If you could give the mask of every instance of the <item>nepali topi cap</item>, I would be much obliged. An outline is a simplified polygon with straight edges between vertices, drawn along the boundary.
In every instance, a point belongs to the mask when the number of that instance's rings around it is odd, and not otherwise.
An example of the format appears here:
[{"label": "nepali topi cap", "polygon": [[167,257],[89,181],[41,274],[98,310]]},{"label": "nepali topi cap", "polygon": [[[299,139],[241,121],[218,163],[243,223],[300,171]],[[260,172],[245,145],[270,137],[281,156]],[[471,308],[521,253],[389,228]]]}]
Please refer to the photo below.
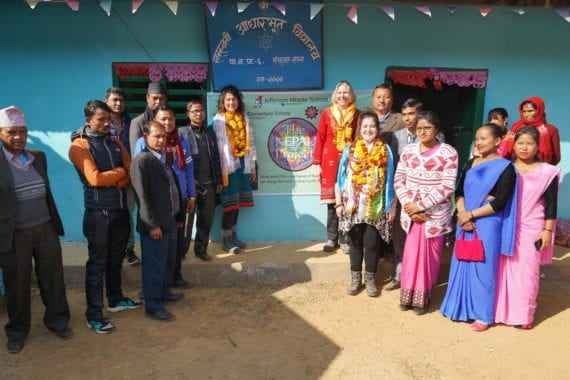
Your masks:
[{"label": "nepali topi cap", "polygon": [[148,95],[153,94],[166,94],[166,90],[162,82],[159,81],[149,82],[147,93]]},{"label": "nepali topi cap", "polygon": [[24,114],[21,110],[14,106],[11,106],[0,110],[0,128],[11,127],[26,127],[24,116]]}]

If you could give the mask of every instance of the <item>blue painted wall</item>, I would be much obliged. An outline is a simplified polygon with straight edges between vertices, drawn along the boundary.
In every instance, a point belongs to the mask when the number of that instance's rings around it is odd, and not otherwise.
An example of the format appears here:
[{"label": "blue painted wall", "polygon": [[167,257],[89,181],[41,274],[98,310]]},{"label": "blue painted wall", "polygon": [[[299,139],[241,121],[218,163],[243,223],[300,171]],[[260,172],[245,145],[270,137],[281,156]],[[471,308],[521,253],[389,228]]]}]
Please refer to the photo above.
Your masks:
[{"label": "blue painted wall", "polygon": [[[515,15],[510,9],[498,7],[486,18],[482,18],[473,7],[459,7],[454,15],[448,14],[443,7],[433,6],[431,19],[406,4],[396,6],[396,21],[392,21],[374,5],[360,4],[357,26],[346,18],[347,7],[327,3],[324,9],[324,55],[325,89],[331,90],[339,79],[349,80],[357,90],[368,89],[383,81],[387,65],[408,66],[486,68],[489,72],[484,111],[497,106],[507,107],[513,123],[517,118],[517,106],[522,99],[535,95],[542,97],[547,105],[548,120],[560,128],[563,157],[568,153],[570,136],[567,127],[570,123],[568,88],[570,84],[569,53],[570,26],[550,9],[529,9],[524,16]],[[70,132],[83,124],[82,109],[87,100],[101,97],[112,82],[111,62],[132,61],[148,62],[152,60],[140,46],[116,15],[107,16],[96,2],[81,2],[80,12],[73,12],[63,3],[39,4],[33,11],[22,0],[0,4],[0,84],[0,106],[16,105],[24,110],[30,131],[29,146],[44,150],[48,155],[50,177],[65,225],[67,240],[83,240],[81,225],[83,212],[82,193],[76,173],[67,158]],[[130,14],[130,2],[115,0],[112,4],[156,61],[204,62],[208,60],[203,9],[202,3],[180,2],[178,15],[174,16],[162,2],[146,1],[135,15]],[[256,197],[256,208],[243,210],[240,216],[240,234],[247,240],[308,240],[325,238],[324,220],[325,210],[315,196],[274,197]],[[563,158],[564,177],[561,193],[566,195],[570,191],[569,162]],[[559,204],[559,216],[570,217],[570,205],[562,195]]]}]

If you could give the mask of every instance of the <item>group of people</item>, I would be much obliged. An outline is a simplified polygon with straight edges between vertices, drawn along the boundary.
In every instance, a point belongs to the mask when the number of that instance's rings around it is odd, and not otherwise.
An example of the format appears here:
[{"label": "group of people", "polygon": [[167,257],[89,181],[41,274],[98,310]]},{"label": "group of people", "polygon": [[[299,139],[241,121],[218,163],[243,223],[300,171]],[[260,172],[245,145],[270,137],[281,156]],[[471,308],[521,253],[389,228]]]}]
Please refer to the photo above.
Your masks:
[{"label": "group of people", "polygon": [[[559,180],[560,142],[557,128],[547,123],[542,99],[533,96],[520,104],[521,119],[507,132],[508,115],[504,109],[491,110],[488,123],[477,129],[472,157],[458,176],[458,152],[445,142],[438,116],[413,98],[404,102],[400,113],[392,112],[393,92],[385,83],[374,88],[371,110],[358,111],[354,92],[349,82],[340,81],[332,93],[332,105],[321,113],[314,155],[321,186],[321,201],[327,205],[327,241],[322,249],[330,253],[340,247],[350,256],[351,282],[346,292],[356,296],[365,286],[368,296],[378,296],[375,276],[380,255],[392,250],[396,258],[394,275],[384,290],[400,289],[400,309],[426,314],[439,271],[445,235],[452,231],[452,209],[456,208],[456,241],[477,236],[484,246],[484,259],[470,262],[453,255],[447,291],[440,312],[452,320],[473,321],[472,328],[479,332],[498,322],[531,329],[538,290],[540,264],[551,262]],[[143,303],[123,295],[121,283],[122,263],[134,264],[140,261],[134,252],[133,219],[134,202],[138,207],[136,228],[140,235],[144,308],[147,317],[168,323],[176,318],[163,304],[180,300],[184,296],[170,289],[190,286],[182,277],[181,261],[189,250],[196,215],[195,254],[200,260],[209,261],[208,246],[216,204],[222,203],[222,247],[226,252],[238,253],[247,246],[236,234],[240,207],[254,206],[251,184],[256,178],[257,158],[254,136],[240,90],[231,85],[222,88],[211,128],[205,127],[205,106],[199,98],[187,103],[188,125],[177,129],[175,111],[167,105],[167,93],[161,82],[149,83],[145,111],[131,121],[125,111],[125,93],[118,87],[108,89],[103,100],[91,100],[84,106],[85,124],[71,134],[69,156],[83,186],[84,208],[83,231],[89,245],[85,279],[87,327],[102,335],[116,330],[114,324],[103,313],[105,293],[109,313],[138,308]],[[20,352],[31,327],[30,292],[32,260],[45,309],[44,324],[61,339],[72,339],[59,237],[65,234],[48,179],[45,153],[26,148],[27,129],[23,111],[13,106],[0,110],[0,259],[6,290],[8,352]],[[362,262],[365,266],[363,286]]]},{"label": "group of people", "polygon": [[[388,85],[382,84],[373,89],[372,108],[360,112],[356,107],[356,98],[350,83],[341,80],[333,90],[331,107],[321,113],[314,154],[321,185],[321,203],[327,204],[327,240],[322,249],[329,253],[341,247],[350,257],[351,281],[347,289],[348,295],[357,295],[364,287],[369,297],[379,295],[375,277],[379,257],[392,250],[396,262],[394,275],[384,290],[400,289],[400,308],[421,315],[427,313],[437,280],[446,236],[454,230],[452,220],[456,217],[455,242],[447,289],[440,312],[451,320],[470,321],[473,331],[484,331],[495,323],[503,323],[525,329],[532,328],[540,277],[540,265],[552,261],[553,235],[556,218],[558,185],[561,179],[561,170],[555,166],[560,160],[560,139],[556,127],[546,123],[543,101],[537,97],[528,98],[519,105],[520,120],[507,132],[508,114],[502,107],[489,111],[489,122],[477,129],[471,158],[460,171],[457,151],[445,141],[436,112],[423,110],[423,104],[414,98],[404,101],[400,114],[392,111],[393,93]],[[481,241],[480,258],[464,255],[469,240]],[[362,262],[365,266],[363,283]]]},{"label": "group of people", "polygon": [[[83,188],[84,204],[83,232],[88,242],[85,281],[87,326],[98,333],[106,334],[115,330],[114,324],[104,314],[104,298],[107,297],[107,311],[112,312],[138,308],[143,303],[123,295],[121,273],[123,263],[136,264],[139,260],[135,253],[132,217],[135,201],[138,209],[136,229],[140,233],[142,288],[139,297],[144,300],[145,316],[166,323],[176,317],[165,308],[165,303],[179,301],[185,295],[173,292],[173,288],[187,288],[190,284],[182,278],[181,262],[190,248],[195,217],[194,253],[200,260],[209,261],[208,246],[216,205],[221,202],[223,209],[222,224],[223,250],[237,254],[247,246],[236,236],[239,208],[254,206],[250,182],[255,180],[256,154],[253,132],[244,110],[243,95],[234,85],[227,86],[221,92],[213,128],[205,125],[205,107],[201,99],[190,99],[186,108],[189,125],[177,128],[175,111],[168,106],[166,90],[162,82],[150,82],[146,95],[147,107],[142,114],[130,121],[125,110],[126,95],[120,88],[112,87],[107,90],[104,100],[91,100],[84,106],[85,124],[71,134],[69,158],[76,170]],[[41,297],[45,307],[44,324],[63,340],[75,336],[68,324],[70,316],[64,284],[61,248],[58,236],[64,235],[63,225],[50,188],[44,152],[26,148],[27,130],[24,113],[15,106],[0,109],[0,208],[0,263],[4,270],[8,323],[5,327],[8,352],[20,352],[30,328],[30,291],[32,259],[34,264]]]}]

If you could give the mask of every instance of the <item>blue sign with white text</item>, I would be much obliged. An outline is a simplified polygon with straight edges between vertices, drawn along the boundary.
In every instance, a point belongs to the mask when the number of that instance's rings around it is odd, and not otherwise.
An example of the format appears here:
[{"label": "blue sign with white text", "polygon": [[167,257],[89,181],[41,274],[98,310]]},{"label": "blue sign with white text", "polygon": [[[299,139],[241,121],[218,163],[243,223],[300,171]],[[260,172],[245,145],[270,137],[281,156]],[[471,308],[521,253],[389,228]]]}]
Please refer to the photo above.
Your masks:
[{"label": "blue sign with white text", "polygon": [[310,4],[299,3],[279,5],[286,15],[269,2],[251,3],[242,13],[238,12],[237,3],[219,2],[214,17],[205,5],[207,20],[209,49],[214,91],[219,91],[228,84],[232,84],[245,91],[252,90],[318,89],[323,87],[322,67],[323,63],[321,13],[317,14],[311,21],[310,16]]}]

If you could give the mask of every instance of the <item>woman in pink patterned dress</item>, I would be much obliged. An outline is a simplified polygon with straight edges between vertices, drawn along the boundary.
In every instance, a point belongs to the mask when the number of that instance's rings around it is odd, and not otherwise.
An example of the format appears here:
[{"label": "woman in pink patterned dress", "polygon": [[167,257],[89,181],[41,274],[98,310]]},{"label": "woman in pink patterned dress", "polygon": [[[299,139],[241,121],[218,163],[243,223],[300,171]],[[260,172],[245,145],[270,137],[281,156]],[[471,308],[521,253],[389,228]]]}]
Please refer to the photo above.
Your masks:
[{"label": "woman in pink patterned dress", "polygon": [[426,111],[419,113],[416,132],[419,142],[408,145],[401,154],[395,176],[394,185],[397,196],[402,205],[401,224],[407,236],[404,248],[402,264],[400,306],[402,310],[413,309],[416,315],[426,314],[439,271],[441,254],[444,246],[445,234],[451,231],[451,197],[455,188],[458,163],[457,153],[453,147],[437,140],[436,136],[439,131],[439,120],[435,112]]},{"label": "woman in pink patterned dress", "polygon": [[518,210],[514,252],[513,256],[501,256],[499,263],[495,319],[496,323],[502,323],[525,329],[532,328],[536,307],[540,276],[540,265],[552,262],[553,234],[556,219],[558,186],[561,174],[561,169],[547,163],[538,161],[537,156],[539,149],[540,134],[536,128],[524,127],[515,133],[513,149],[515,157],[514,164],[518,173]]}]

